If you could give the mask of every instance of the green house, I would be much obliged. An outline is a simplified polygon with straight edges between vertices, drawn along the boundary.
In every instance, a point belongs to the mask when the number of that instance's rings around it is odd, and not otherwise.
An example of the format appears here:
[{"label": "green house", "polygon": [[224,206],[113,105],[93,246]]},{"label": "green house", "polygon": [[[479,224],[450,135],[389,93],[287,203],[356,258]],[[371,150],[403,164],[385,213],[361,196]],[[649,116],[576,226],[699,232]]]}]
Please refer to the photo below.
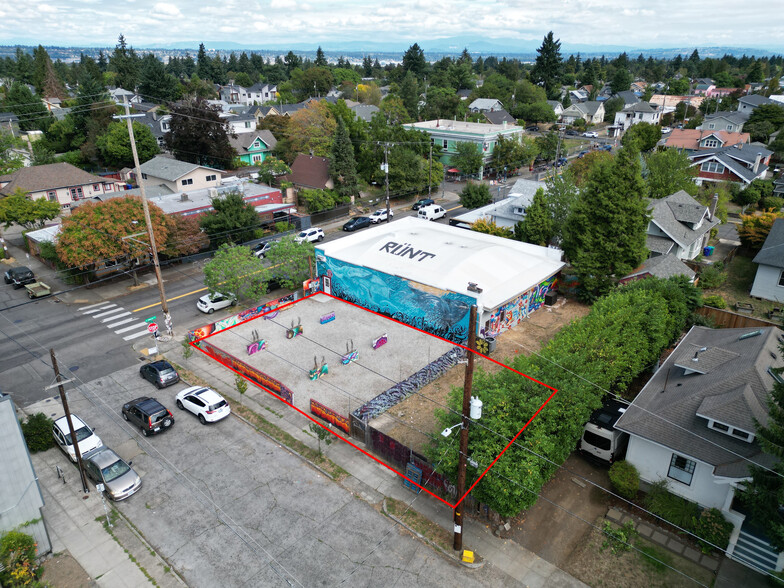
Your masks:
[{"label": "green house", "polygon": [[251,166],[258,166],[271,154],[277,143],[277,141],[269,130],[262,130],[249,133],[244,133],[232,136],[229,136],[230,142],[236,153],[238,158],[243,164]]}]

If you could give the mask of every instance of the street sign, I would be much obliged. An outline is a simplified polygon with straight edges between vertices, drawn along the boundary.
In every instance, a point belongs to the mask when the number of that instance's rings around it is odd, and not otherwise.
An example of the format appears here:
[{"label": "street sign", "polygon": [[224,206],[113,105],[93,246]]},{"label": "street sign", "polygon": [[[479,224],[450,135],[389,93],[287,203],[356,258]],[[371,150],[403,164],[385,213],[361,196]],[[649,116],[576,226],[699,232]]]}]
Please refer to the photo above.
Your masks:
[{"label": "street sign", "polygon": [[147,328],[148,332],[154,333],[158,331],[158,326],[157,324],[153,322],[154,323],[150,323]]},{"label": "street sign", "polygon": [[144,322],[149,323],[153,323],[153,322],[156,318],[156,316],[153,316],[144,320],[146,321]]}]

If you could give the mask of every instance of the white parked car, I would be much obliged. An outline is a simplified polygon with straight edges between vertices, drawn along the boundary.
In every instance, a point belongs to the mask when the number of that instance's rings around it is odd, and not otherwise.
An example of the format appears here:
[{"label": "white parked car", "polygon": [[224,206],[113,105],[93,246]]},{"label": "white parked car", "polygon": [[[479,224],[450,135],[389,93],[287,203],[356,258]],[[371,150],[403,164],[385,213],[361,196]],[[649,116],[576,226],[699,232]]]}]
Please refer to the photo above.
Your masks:
[{"label": "white parked car", "polygon": [[423,207],[418,210],[417,216],[421,219],[433,221],[446,217],[446,210],[442,207],[435,204],[431,204],[431,205]]},{"label": "white parked car", "polygon": [[299,243],[306,242],[304,241],[311,242],[322,241],[324,238],[324,233],[322,229],[317,227],[313,227],[302,231],[297,235],[296,240]]},{"label": "white parked car", "polygon": [[598,133],[594,131],[586,131],[588,132],[583,132],[582,135],[583,137],[592,138],[598,138]]},{"label": "white parked car", "polygon": [[662,127],[661,132],[664,134],[670,133],[673,130],[669,127]]},{"label": "white parked car", "polygon": [[[370,215],[371,222],[374,224],[387,220],[387,209],[379,209]],[[393,211],[390,208],[389,215],[390,220],[394,215]]]},{"label": "white parked car", "polygon": [[202,296],[197,303],[197,307],[200,311],[211,315],[215,310],[220,310],[227,307],[236,305],[237,301],[235,296],[231,293],[221,293],[217,292],[215,293]]},{"label": "white parked car", "polygon": [[220,394],[209,388],[198,386],[194,386],[180,391],[176,396],[176,406],[182,410],[187,410],[198,416],[199,420],[203,425],[209,422],[215,422],[229,416],[231,411],[228,403]]},{"label": "white parked car", "polygon": [[[72,413],[71,418],[80,453],[83,457],[88,452],[103,446],[102,440],[95,434],[93,429],[88,426],[76,415]],[[52,432],[56,443],[69,457],[75,463],[76,461],[75,449],[69,431],[67,418],[64,416],[54,422]]]}]

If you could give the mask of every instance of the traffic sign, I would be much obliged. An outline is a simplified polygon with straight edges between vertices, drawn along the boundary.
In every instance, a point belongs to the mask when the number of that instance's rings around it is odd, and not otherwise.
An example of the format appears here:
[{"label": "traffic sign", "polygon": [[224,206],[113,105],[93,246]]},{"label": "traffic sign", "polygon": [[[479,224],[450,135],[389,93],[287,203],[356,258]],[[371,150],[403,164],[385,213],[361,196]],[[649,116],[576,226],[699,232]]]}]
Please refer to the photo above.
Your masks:
[{"label": "traffic sign", "polygon": [[144,320],[146,321],[144,322],[148,323],[152,323],[155,321],[156,317],[157,316],[153,316]]},{"label": "traffic sign", "polygon": [[158,331],[158,326],[157,324],[153,322],[154,323],[150,323],[147,328],[149,332],[153,333]]}]

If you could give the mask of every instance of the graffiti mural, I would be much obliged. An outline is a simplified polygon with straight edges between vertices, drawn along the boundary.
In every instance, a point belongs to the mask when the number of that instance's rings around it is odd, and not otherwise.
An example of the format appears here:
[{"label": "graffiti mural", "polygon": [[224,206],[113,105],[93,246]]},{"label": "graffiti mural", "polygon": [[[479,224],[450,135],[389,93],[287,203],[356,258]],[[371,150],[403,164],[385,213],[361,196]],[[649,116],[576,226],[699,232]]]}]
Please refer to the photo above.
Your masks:
[{"label": "graffiti mural", "polygon": [[488,327],[481,330],[480,336],[495,336],[513,327],[543,304],[545,295],[548,291],[555,288],[557,280],[556,276],[552,276],[535,287],[519,296],[496,310],[491,314]]},{"label": "graffiti mural", "polygon": [[372,344],[372,348],[375,350],[379,349],[381,346],[385,345],[388,341],[388,337],[386,333],[373,340]]},{"label": "graffiti mural", "polygon": [[436,335],[460,343],[467,339],[469,328],[469,312],[471,305],[476,303],[475,299],[459,293],[444,291],[439,295],[419,288],[413,283],[402,278],[330,258],[317,259],[318,274],[331,276],[331,290],[333,295]]},{"label": "graffiti mural", "polygon": [[310,409],[311,413],[328,422],[347,433],[350,432],[349,422],[348,418],[336,412],[315,400],[311,399],[310,402]]},{"label": "graffiti mural", "polygon": [[336,316],[334,311],[332,311],[320,317],[320,324],[325,324],[335,320]]},{"label": "graffiti mural", "polygon": [[328,374],[328,366],[323,356],[322,358],[322,362],[320,367],[318,363],[316,357],[314,357],[314,368],[309,371],[309,379],[314,381]]},{"label": "graffiti mural", "polygon": [[247,309],[237,314],[207,325],[188,333],[188,337],[193,341],[202,339],[208,336],[227,328],[241,323],[266,313],[271,313],[268,315],[272,319],[278,312],[279,308],[298,299],[297,293],[293,293],[275,300],[269,301],[259,306]]}]

